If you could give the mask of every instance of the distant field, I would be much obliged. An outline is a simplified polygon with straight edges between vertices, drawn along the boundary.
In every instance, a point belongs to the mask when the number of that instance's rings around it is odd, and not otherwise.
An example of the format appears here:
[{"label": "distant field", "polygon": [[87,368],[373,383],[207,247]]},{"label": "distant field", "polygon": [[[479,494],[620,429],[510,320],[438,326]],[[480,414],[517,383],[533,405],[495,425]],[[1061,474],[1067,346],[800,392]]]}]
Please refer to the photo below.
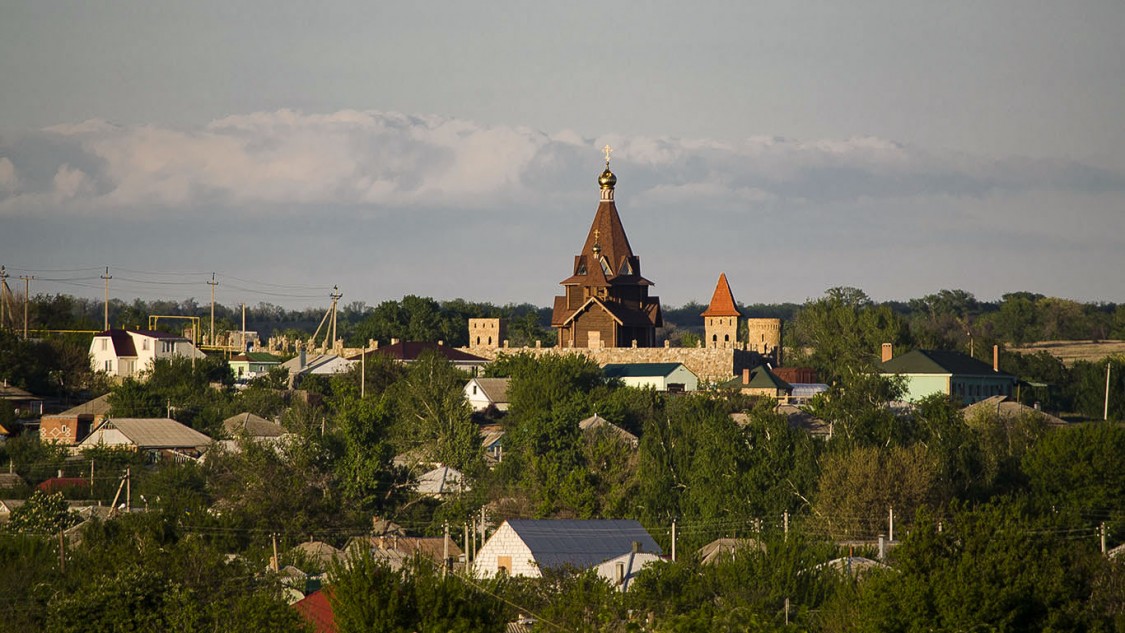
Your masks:
[{"label": "distant field", "polygon": [[1065,364],[1069,366],[1080,360],[1091,361],[1099,361],[1110,355],[1125,355],[1125,341],[1043,341],[1022,346],[1009,348],[1011,352],[1032,354],[1044,351],[1058,358]]}]

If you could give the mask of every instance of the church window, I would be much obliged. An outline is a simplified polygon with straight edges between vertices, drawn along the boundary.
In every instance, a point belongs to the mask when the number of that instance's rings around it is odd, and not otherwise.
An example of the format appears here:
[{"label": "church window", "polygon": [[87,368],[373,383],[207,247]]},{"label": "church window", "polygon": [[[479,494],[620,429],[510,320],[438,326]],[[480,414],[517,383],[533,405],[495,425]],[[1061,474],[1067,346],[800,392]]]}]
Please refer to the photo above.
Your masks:
[{"label": "church window", "polygon": [[599,257],[598,260],[604,273],[608,275],[612,274],[610,266],[608,261],[603,257]]},{"label": "church window", "polygon": [[633,274],[632,268],[628,259],[625,259],[622,263],[622,265],[620,269],[619,274],[625,275],[629,275]]},{"label": "church window", "polygon": [[588,274],[586,266],[584,262],[579,264],[576,274],[579,275],[586,275]]}]

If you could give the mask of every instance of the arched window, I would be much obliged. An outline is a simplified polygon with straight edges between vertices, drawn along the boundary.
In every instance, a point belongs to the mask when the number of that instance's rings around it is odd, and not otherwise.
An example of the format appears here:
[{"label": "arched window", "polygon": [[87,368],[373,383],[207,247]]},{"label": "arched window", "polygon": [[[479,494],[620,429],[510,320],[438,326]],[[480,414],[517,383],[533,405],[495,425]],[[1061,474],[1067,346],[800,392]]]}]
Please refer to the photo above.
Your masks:
[{"label": "arched window", "polygon": [[714,336],[712,338],[713,342],[717,342],[717,335],[712,335]]},{"label": "arched window", "polygon": [[476,345],[478,345],[479,346],[481,342],[481,338],[478,336],[476,339]]},{"label": "arched window", "polygon": [[490,335],[487,340],[488,345],[492,345],[492,338]]},{"label": "arched window", "polygon": [[724,342],[729,342],[729,335],[724,335]]}]

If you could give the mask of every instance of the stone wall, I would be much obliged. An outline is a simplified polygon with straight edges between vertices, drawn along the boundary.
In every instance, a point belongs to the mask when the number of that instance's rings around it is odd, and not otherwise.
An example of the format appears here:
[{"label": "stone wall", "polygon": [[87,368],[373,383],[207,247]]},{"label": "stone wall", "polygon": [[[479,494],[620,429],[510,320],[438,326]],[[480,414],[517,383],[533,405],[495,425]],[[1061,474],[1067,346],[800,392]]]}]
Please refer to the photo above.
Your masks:
[{"label": "stone wall", "polygon": [[538,356],[549,354],[581,354],[588,357],[600,366],[613,363],[656,363],[677,362],[683,364],[703,381],[717,382],[727,380],[747,369],[759,366],[763,362],[761,356],[755,352],[738,349],[664,347],[656,348],[603,348],[599,349],[546,347],[504,347],[497,349],[487,349],[479,347],[462,348],[467,352],[493,360],[500,354],[510,354],[527,353]]}]

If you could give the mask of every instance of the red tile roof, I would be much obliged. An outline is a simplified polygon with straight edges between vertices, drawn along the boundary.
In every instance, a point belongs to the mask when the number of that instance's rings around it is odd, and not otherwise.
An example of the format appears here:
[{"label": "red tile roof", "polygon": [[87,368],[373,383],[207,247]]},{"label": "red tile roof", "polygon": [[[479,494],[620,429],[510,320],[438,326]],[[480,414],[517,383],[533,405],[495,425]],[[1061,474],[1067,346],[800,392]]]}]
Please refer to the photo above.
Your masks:
[{"label": "red tile roof", "polygon": [[334,620],[334,613],[325,589],[312,593],[292,605],[298,612],[312,627],[316,633],[336,633],[337,629]]},{"label": "red tile roof", "polygon": [[710,303],[706,311],[700,315],[704,317],[734,317],[741,316],[741,312],[737,308],[726,277],[725,273],[721,273],[715,290]]}]

